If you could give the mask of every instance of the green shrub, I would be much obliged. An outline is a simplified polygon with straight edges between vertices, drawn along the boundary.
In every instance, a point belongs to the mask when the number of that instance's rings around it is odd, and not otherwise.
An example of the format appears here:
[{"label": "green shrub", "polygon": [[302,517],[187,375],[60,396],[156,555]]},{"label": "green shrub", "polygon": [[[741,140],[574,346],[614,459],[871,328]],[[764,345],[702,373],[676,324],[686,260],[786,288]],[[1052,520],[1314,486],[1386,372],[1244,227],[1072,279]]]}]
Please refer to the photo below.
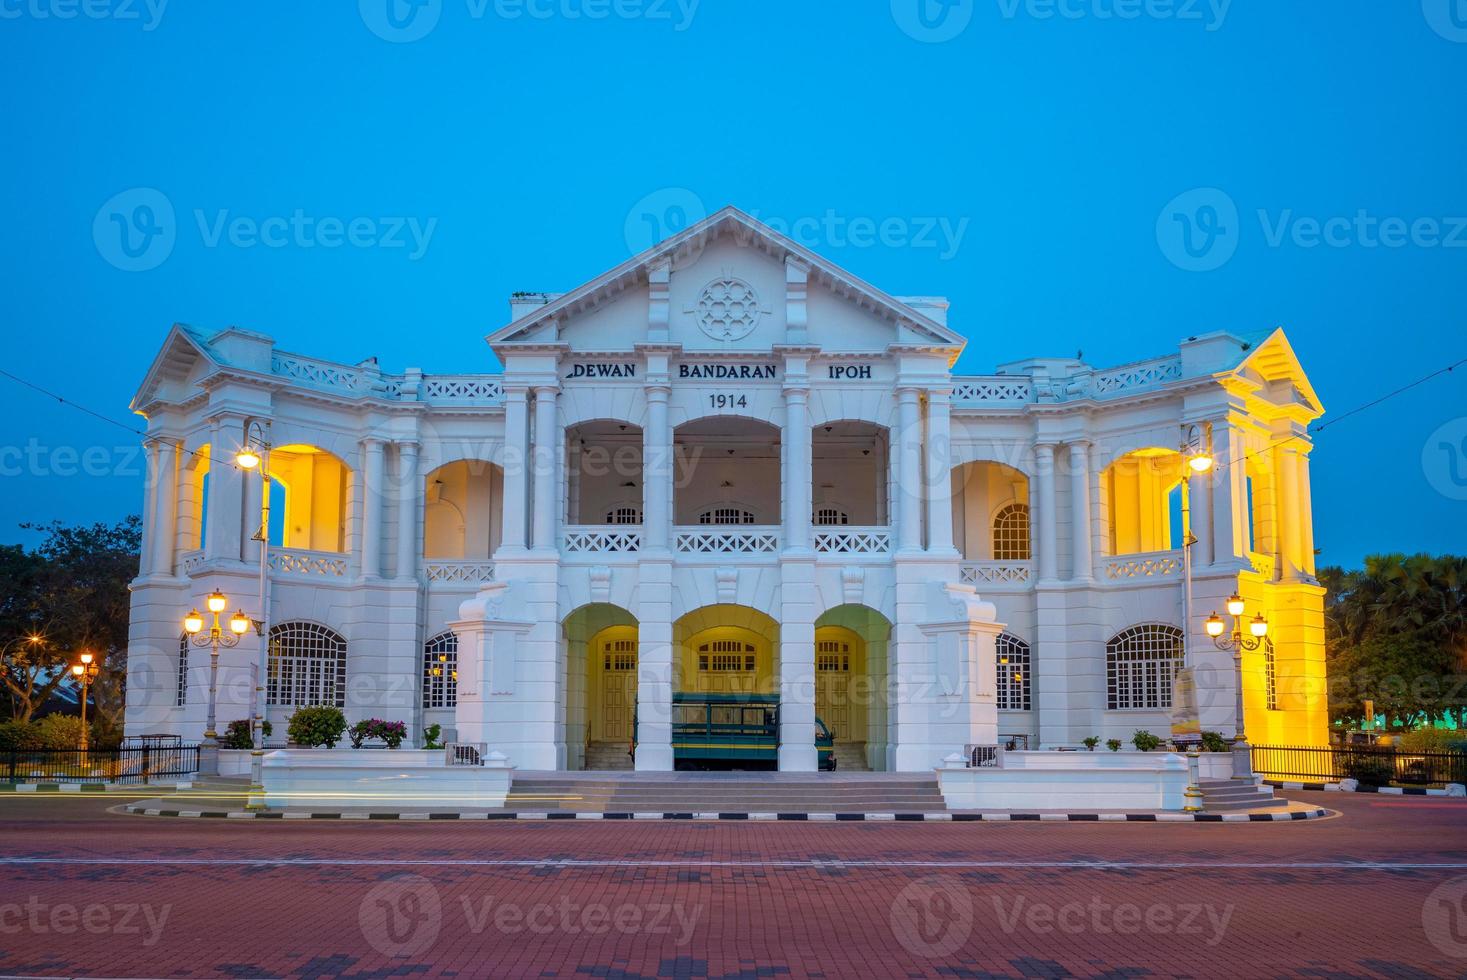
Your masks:
[{"label": "green shrub", "polygon": [[288,739],[299,746],[333,748],[341,738],[348,725],[343,712],[338,708],[331,706],[300,707],[290,718],[288,724]]},{"label": "green shrub", "polygon": [[1403,751],[1418,752],[1440,752],[1460,750],[1467,734],[1460,731],[1428,728],[1407,732],[1400,736],[1399,746]]},{"label": "green shrub", "polygon": [[1091,736],[1082,740],[1082,743],[1088,750],[1093,751],[1099,744],[1101,740],[1098,736]]},{"label": "green shrub", "polygon": [[79,717],[59,714],[50,714],[34,724],[43,748],[50,749],[76,749],[80,747],[83,727]]},{"label": "green shrub", "polygon": [[1138,730],[1133,734],[1132,743],[1137,750],[1144,752],[1152,751],[1162,746],[1162,740],[1157,736],[1147,731],[1142,730]]},{"label": "green shrub", "polygon": [[[224,734],[220,737],[220,747],[228,749],[253,749],[253,737],[249,719],[239,719],[229,723]],[[269,720],[262,720],[262,738],[269,738],[273,733],[273,728]]]},{"label": "green shrub", "polygon": [[438,741],[442,731],[442,726],[439,724],[433,724],[425,727],[423,731],[424,749],[439,749],[444,747]]},{"label": "green shrub", "polygon": [[15,721],[0,723],[0,750],[36,750],[44,747],[42,737],[35,724]]},{"label": "green shrub", "polygon": [[1201,736],[1201,750],[1207,752],[1228,752],[1231,747],[1229,743],[1220,733],[1213,731],[1202,731]]},{"label": "green shrub", "polygon": [[1343,777],[1357,780],[1361,785],[1380,786],[1388,785],[1394,777],[1394,763],[1392,757],[1363,752],[1349,752],[1340,759],[1340,766]]},{"label": "green shrub", "polygon": [[1105,744],[1110,751],[1115,752],[1119,751],[1123,744],[1120,739],[1112,738],[1107,740]]}]

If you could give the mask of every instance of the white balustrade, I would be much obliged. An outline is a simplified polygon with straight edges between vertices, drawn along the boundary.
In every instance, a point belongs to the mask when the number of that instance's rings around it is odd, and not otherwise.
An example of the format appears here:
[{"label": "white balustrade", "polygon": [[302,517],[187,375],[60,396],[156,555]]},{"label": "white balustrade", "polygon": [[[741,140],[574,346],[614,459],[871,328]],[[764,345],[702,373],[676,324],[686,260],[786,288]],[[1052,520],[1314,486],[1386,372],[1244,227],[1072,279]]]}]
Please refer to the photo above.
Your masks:
[{"label": "white balustrade", "polygon": [[1112,581],[1127,581],[1177,578],[1182,574],[1183,563],[1181,550],[1174,550],[1109,557],[1105,561],[1105,578]]},{"label": "white balustrade", "polygon": [[675,527],[675,549],[678,553],[695,555],[774,554],[780,549],[780,528],[772,526],[731,525],[727,526],[701,526]]},{"label": "white balustrade", "polygon": [[204,561],[205,552],[201,549],[184,552],[179,556],[178,567],[181,574],[186,575],[192,575]]},{"label": "white balustrade", "polygon": [[640,526],[633,527],[613,525],[571,525],[563,528],[561,549],[565,553],[619,554],[640,552],[642,541],[642,531]]},{"label": "white balustrade", "polygon": [[468,585],[475,586],[492,581],[494,570],[494,562],[486,560],[429,560],[424,563],[424,575],[429,584],[452,585]]},{"label": "white balustrade", "polygon": [[272,548],[269,555],[269,566],[276,574],[333,578],[344,577],[347,573],[347,556],[341,553],[290,549]]},{"label": "white balustrade", "polygon": [[1182,378],[1182,368],[1180,356],[1170,355],[1165,357],[1142,361],[1096,372],[1093,378],[1093,394],[1102,396],[1155,387]]},{"label": "white balustrade", "polygon": [[892,536],[890,528],[877,526],[868,527],[856,526],[815,526],[814,531],[814,548],[816,552],[843,555],[864,554],[879,555],[889,553],[892,548]]},{"label": "white balustrade", "polygon": [[1259,576],[1266,581],[1272,581],[1275,575],[1276,565],[1274,556],[1251,551],[1248,551],[1247,556],[1255,574]]},{"label": "white balustrade", "polygon": [[489,375],[437,375],[419,377],[414,390],[408,392],[408,377],[395,375],[380,375],[376,371],[277,351],[272,355],[271,374],[317,389],[353,396],[368,396],[394,400],[405,400],[448,405],[492,405],[501,403],[503,398],[502,378]]},{"label": "white balustrade", "polygon": [[424,376],[419,392],[419,400],[432,404],[465,404],[498,403],[503,399],[502,381],[497,377],[471,376]]},{"label": "white balustrade", "polygon": [[953,404],[968,407],[987,407],[1025,404],[1033,400],[1033,383],[1028,377],[989,376],[985,377],[953,377]]},{"label": "white balustrade", "polygon": [[371,382],[365,372],[357,368],[276,351],[272,356],[271,370],[273,374],[294,379],[312,387],[352,394],[364,393],[370,390]]},{"label": "white balustrade", "polygon": [[1005,589],[1026,588],[1033,579],[1033,561],[963,561],[959,567],[960,582],[973,585],[982,589]]}]

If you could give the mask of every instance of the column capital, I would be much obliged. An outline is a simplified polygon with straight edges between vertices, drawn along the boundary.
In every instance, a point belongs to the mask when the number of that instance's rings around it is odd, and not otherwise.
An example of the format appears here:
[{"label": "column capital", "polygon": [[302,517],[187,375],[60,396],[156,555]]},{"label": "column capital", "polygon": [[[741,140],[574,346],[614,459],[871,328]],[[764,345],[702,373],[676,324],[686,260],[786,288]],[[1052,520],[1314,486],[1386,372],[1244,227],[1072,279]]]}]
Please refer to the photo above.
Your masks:
[{"label": "column capital", "polygon": [[402,440],[395,440],[394,443],[400,452],[406,455],[416,455],[420,447],[420,442],[416,439],[404,439]]},{"label": "column capital", "polygon": [[382,451],[388,441],[386,438],[378,435],[370,435],[362,437],[359,441],[366,451]]},{"label": "column capital", "polygon": [[810,390],[808,379],[803,382],[786,382],[782,389],[783,393],[788,401],[798,401],[807,398]]},{"label": "column capital", "polygon": [[953,388],[949,383],[941,386],[927,388],[926,391],[929,402],[944,403],[950,403],[953,392]]},{"label": "column capital", "polygon": [[537,383],[532,386],[532,390],[537,398],[547,397],[553,400],[560,392],[561,388],[558,384],[544,383]]},{"label": "column capital", "polygon": [[649,400],[667,401],[670,396],[671,390],[670,379],[660,379],[655,381],[649,380],[644,386],[644,393]]}]

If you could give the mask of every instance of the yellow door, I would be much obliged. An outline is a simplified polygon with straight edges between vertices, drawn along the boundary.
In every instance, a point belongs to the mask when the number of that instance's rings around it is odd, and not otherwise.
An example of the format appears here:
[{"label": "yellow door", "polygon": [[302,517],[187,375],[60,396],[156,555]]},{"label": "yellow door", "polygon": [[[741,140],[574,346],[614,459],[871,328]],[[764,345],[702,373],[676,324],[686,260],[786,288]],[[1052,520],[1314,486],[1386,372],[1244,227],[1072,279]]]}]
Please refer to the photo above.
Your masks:
[{"label": "yellow door", "polygon": [[754,693],[756,685],[756,651],[754,645],[738,640],[718,640],[699,645],[697,660],[697,691],[704,693]]},{"label": "yellow door", "polygon": [[601,689],[601,741],[629,742],[633,732],[633,718],[636,706],[637,682],[637,641],[624,639],[604,642]]},{"label": "yellow door", "polygon": [[823,639],[817,643],[815,706],[817,715],[840,740],[852,741],[849,688],[850,682],[850,643]]}]

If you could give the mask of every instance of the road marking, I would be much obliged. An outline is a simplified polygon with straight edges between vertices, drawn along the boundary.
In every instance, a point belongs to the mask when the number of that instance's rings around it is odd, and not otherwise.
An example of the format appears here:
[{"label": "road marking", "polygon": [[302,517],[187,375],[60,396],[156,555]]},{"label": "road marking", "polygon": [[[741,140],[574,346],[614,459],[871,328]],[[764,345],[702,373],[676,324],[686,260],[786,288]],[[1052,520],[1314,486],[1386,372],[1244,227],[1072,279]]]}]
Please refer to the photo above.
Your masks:
[{"label": "road marking", "polygon": [[1215,862],[1197,861],[1151,862],[1087,860],[1015,861],[962,861],[830,859],[706,860],[608,859],[509,859],[279,858],[210,858],[2,857],[0,866],[110,866],[325,867],[432,867],[612,869],[638,868],[861,869],[987,869],[1010,870],[1049,869],[1092,870],[1417,870],[1467,870],[1467,862],[1322,861],[1318,862]]}]

